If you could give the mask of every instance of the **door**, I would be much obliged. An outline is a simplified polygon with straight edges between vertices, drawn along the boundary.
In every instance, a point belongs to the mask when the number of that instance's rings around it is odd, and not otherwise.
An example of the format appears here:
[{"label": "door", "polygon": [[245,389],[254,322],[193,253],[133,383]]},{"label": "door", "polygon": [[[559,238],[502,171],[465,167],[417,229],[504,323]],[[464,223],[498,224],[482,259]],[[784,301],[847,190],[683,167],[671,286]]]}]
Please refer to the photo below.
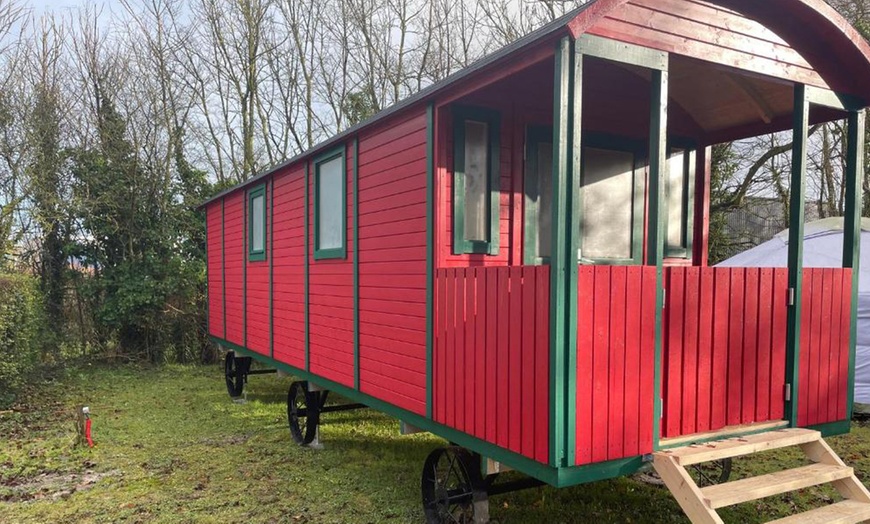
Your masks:
[{"label": "door", "polygon": [[525,215],[524,232],[524,265],[544,265],[550,263],[552,236],[552,197],[553,191],[552,182],[553,160],[553,128],[549,126],[528,126],[526,133],[526,156],[524,180],[524,211]]}]

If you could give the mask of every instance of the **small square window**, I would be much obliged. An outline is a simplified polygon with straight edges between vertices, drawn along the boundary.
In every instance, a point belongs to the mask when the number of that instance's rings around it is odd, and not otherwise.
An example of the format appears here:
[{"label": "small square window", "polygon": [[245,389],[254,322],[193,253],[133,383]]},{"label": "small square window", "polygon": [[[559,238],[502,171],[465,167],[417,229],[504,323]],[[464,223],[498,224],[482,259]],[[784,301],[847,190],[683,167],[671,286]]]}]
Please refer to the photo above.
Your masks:
[{"label": "small square window", "polygon": [[668,156],[668,169],[665,187],[666,197],[666,214],[665,218],[666,240],[665,256],[669,258],[692,258],[693,215],[694,209],[693,205],[695,172],[696,152],[688,146],[670,146]]},{"label": "small square window", "polygon": [[315,174],[314,178],[315,192],[315,260],[346,258],[346,217],[347,213],[346,198],[346,169],[344,148],[327,154],[315,161]]},{"label": "small square window", "polygon": [[266,258],[266,191],[265,183],[249,191],[248,219],[249,229],[249,261],[264,261]]}]

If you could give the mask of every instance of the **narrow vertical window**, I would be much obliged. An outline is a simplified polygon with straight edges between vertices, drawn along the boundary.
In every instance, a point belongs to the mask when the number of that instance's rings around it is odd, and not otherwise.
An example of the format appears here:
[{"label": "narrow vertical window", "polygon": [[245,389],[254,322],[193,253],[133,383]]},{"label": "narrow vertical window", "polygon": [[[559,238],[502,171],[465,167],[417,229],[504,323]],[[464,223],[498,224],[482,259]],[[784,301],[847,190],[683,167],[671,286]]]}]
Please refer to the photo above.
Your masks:
[{"label": "narrow vertical window", "polygon": [[249,191],[248,213],[249,233],[248,237],[249,249],[249,261],[262,261],[266,260],[266,194],[265,184],[256,187]]},{"label": "narrow vertical window", "polygon": [[666,258],[692,258],[692,236],[693,202],[695,151],[684,147],[671,147],[669,151],[666,187]]},{"label": "narrow vertical window", "polygon": [[468,108],[455,108],[454,113],[454,190],[453,212],[454,254],[471,253],[497,255],[499,246],[499,143],[500,123],[498,114],[492,111]]},{"label": "narrow vertical window", "polygon": [[327,154],[315,161],[315,259],[346,258],[346,172],[344,148]]}]

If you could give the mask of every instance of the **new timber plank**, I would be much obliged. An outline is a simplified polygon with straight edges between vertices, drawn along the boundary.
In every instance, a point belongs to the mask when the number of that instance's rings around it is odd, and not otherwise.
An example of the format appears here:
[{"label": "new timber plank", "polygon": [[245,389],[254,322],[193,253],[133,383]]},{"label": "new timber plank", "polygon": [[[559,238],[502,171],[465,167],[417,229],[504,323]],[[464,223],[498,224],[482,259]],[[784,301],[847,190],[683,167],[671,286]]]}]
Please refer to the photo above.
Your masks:
[{"label": "new timber plank", "polygon": [[809,443],[820,439],[820,432],[813,430],[798,428],[790,428],[738,438],[720,441],[672,450],[660,452],[674,458],[678,464],[684,466],[728,458],[747,455],[753,453]]},{"label": "new timber plank", "polygon": [[870,504],[852,500],[845,500],[841,502],[799,514],[787,517],[773,521],[768,524],[856,524],[870,519]]}]

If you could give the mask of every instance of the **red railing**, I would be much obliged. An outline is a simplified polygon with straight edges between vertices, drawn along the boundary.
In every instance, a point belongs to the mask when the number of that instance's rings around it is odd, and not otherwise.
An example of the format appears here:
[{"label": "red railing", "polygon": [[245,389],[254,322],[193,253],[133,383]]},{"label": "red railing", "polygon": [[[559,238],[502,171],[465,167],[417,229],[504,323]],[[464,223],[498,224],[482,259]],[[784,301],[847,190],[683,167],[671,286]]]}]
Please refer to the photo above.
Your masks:
[{"label": "red railing", "polygon": [[653,435],[654,389],[656,269],[652,267],[581,266],[579,270],[578,297],[576,464],[581,465],[634,456],[651,452],[653,448]]},{"label": "red railing", "polygon": [[433,413],[436,421],[544,463],[549,460],[549,269],[546,265],[520,267],[439,269],[435,275],[435,326],[433,354]]},{"label": "red railing", "polygon": [[806,268],[803,274],[801,321],[801,347],[799,363],[798,425],[805,426],[847,420],[847,403],[850,339],[852,269]]}]

